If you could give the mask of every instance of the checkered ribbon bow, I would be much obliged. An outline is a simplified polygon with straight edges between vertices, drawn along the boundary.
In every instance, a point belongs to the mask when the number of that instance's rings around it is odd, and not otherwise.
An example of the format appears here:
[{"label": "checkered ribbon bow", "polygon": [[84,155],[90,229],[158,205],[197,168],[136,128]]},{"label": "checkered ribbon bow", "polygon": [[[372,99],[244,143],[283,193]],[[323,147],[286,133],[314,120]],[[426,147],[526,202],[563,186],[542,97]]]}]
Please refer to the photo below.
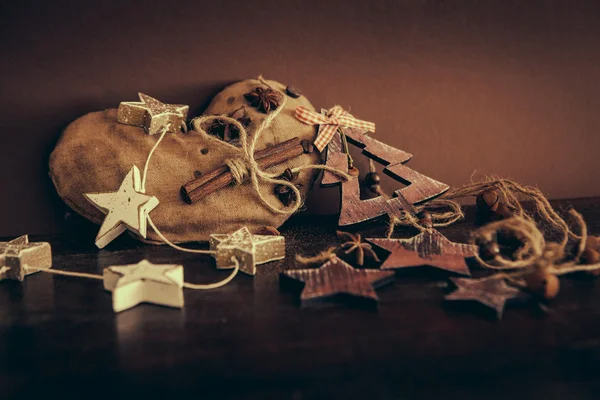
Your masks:
[{"label": "checkered ribbon bow", "polygon": [[356,119],[341,107],[336,106],[327,111],[326,114],[321,114],[309,110],[301,106],[297,106],[295,113],[296,118],[302,122],[309,125],[322,125],[314,143],[315,147],[321,152],[329,143],[333,137],[336,131],[340,126],[361,129],[375,133],[375,124],[371,122]]}]

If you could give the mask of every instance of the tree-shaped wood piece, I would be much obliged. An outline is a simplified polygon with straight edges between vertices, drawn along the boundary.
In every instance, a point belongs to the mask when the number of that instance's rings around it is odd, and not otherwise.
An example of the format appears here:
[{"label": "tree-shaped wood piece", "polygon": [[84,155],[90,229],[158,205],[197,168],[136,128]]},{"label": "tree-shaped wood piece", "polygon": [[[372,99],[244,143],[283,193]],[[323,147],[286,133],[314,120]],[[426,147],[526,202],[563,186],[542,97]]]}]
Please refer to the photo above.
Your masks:
[{"label": "tree-shaped wood piece", "polygon": [[[421,174],[407,167],[403,164],[412,158],[412,155],[376,140],[364,134],[361,130],[352,128],[344,128],[344,133],[349,142],[358,147],[363,148],[362,153],[377,162],[386,166],[383,172],[407,186],[394,192],[395,197],[388,200],[382,196],[365,200],[360,200],[360,189],[358,177],[346,181],[331,173],[325,172],[321,185],[330,186],[341,182],[341,206],[339,224],[341,226],[349,225],[369,220],[386,214],[390,217],[399,217],[402,210],[411,209],[413,204],[418,204],[436,197],[448,190],[449,186]],[[340,133],[336,132],[328,146],[326,165],[347,172],[348,168],[348,161],[347,156],[343,151]]]}]

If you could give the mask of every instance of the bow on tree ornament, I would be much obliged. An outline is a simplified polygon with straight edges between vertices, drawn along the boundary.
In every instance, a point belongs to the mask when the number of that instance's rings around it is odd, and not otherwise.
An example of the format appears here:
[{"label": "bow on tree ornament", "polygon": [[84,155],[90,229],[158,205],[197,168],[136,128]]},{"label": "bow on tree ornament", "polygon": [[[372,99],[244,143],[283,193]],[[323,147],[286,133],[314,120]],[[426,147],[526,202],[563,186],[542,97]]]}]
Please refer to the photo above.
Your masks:
[{"label": "bow on tree ornament", "polygon": [[421,174],[403,165],[407,161],[411,159],[412,155],[376,140],[365,134],[375,129],[374,124],[355,119],[349,114],[337,106],[328,111],[323,110],[322,114],[312,113],[299,107],[296,111],[296,117],[304,123],[320,125],[315,145],[319,150],[328,147],[326,166],[348,173],[351,172],[346,146],[346,139],[354,145],[363,149],[362,153],[373,160],[387,166],[383,171],[394,179],[408,186],[394,192],[395,197],[389,199],[383,196],[365,200],[360,200],[360,189],[358,177],[345,181],[335,174],[325,171],[321,186],[331,186],[341,182],[342,196],[339,225],[344,226],[366,221],[386,214],[391,218],[400,218],[402,210],[412,210],[412,205],[432,199],[442,194],[448,190],[449,186]]}]

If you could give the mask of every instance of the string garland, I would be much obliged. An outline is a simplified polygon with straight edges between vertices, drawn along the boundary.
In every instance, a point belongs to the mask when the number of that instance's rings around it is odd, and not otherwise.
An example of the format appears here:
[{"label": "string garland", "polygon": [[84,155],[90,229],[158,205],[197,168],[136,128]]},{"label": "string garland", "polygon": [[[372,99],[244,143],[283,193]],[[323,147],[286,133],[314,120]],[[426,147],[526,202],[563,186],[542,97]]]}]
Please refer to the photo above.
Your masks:
[{"label": "string garland", "polygon": [[[301,194],[297,187],[291,182],[278,178],[279,174],[262,171],[254,157],[257,141],[261,134],[279,114],[287,102],[286,96],[280,91],[271,87],[263,78],[259,76],[258,80],[272,89],[281,92],[283,100],[279,107],[268,114],[257,128],[249,142],[247,129],[236,119],[225,116],[204,116],[196,118],[191,122],[195,130],[206,133],[202,128],[203,124],[211,122],[216,119],[233,125],[239,130],[242,153],[242,157],[226,159],[225,164],[229,167],[236,184],[240,184],[249,177],[254,190],[262,204],[274,213],[289,215],[298,211],[302,205]],[[260,180],[275,185],[282,185],[287,187],[296,195],[296,200],[291,208],[281,209],[274,206],[261,193],[259,184]],[[232,273],[223,280],[210,284],[195,284],[184,282],[183,287],[196,290],[207,290],[217,288],[226,285],[236,276],[240,269],[239,260],[233,256],[231,260],[234,266]],[[146,215],[147,221],[158,237],[166,244],[179,251],[198,254],[213,255],[217,252],[210,250],[192,249],[179,246],[168,239],[155,224],[150,216]],[[145,193],[150,162],[154,153],[170,129],[171,122],[163,127],[158,139],[149,152],[144,165],[141,183],[141,192]],[[353,179],[350,175],[338,169],[324,165],[316,164],[311,164],[290,169],[295,173],[306,169],[324,170],[337,175],[346,180]],[[60,275],[101,280],[104,278],[100,275],[51,269],[40,269],[39,271]]]},{"label": "string garland", "polygon": [[[183,287],[194,290],[206,290],[218,288],[227,284],[236,276],[239,271],[239,261],[234,256],[231,259],[234,269],[228,277],[215,283],[207,284],[195,284],[187,282],[183,282]],[[35,269],[27,268],[28,271],[37,272],[43,272],[58,275],[90,279],[101,280],[105,279],[102,275],[87,273],[50,269]]]}]

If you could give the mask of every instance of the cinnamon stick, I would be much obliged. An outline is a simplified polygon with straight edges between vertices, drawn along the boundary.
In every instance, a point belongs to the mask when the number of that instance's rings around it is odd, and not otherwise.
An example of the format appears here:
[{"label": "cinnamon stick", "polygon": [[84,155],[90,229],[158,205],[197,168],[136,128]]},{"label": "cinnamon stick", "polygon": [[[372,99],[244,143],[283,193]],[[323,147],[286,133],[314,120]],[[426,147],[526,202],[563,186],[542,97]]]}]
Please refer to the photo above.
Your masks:
[{"label": "cinnamon stick", "polygon": [[[189,204],[193,204],[203,198],[210,194],[231,184],[235,180],[228,167],[224,165],[196,179],[190,181],[183,185],[181,189],[181,193],[184,200]],[[296,137],[271,147],[260,150],[255,153],[255,159],[260,168],[265,169],[280,164],[304,154],[310,147],[301,141]]]}]

